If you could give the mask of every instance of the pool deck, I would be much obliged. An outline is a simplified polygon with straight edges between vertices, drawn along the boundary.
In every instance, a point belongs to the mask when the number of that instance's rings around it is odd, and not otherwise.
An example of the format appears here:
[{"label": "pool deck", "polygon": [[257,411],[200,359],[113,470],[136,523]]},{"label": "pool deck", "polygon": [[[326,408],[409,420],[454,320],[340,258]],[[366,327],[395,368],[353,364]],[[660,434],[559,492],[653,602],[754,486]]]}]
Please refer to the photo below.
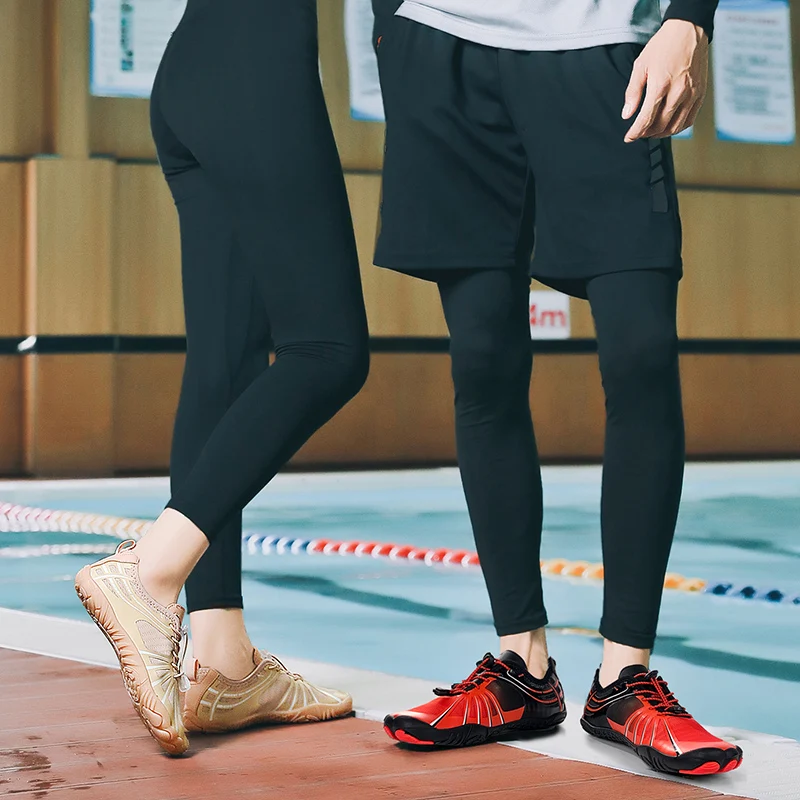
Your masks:
[{"label": "pool deck", "polygon": [[584,800],[706,800],[723,796],[712,791],[633,775],[590,764],[555,759],[499,745],[438,752],[412,752],[390,742],[377,723],[354,718],[323,724],[263,728],[228,736],[193,736],[190,755],[176,760],[163,755],[135,716],[115,670],[12,650],[0,649],[0,796],[19,798],[79,798],[83,800],[160,800],[280,796],[281,800],[326,800],[333,798],[425,800],[434,798]]}]

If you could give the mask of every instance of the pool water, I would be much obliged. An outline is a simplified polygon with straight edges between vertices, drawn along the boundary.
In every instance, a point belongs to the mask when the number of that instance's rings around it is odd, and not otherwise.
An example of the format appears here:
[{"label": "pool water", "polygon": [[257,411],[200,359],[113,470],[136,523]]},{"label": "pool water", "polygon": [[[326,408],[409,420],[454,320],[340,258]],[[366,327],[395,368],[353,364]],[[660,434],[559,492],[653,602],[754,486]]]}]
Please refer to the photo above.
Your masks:
[{"label": "pool water", "polygon": [[[479,570],[383,559],[301,554],[244,554],[244,593],[248,625],[255,642],[283,654],[448,683],[464,677],[485,651],[497,649],[486,593]],[[662,671],[683,704],[707,724],[734,727],[800,738],[800,721],[789,709],[800,708],[800,605],[666,591],[654,666]],[[670,570],[684,575],[800,595],[800,463],[690,465]],[[473,550],[464,499],[455,470],[280,476],[245,510],[245,530],[287,537],[374,541]],[[582,701],[600,657],[601,641],[595,634],[602,601],[602,585],[588,580],[546,578],[545,591],[552,630],[550,645],[570,700]],[[546,469],[544,557],[600,562],[599,510],[600,470],[593,467]],[[0,482],[0,499],[25,505],[153,519],[169,497],[167,482],[159,478],[109,481]],[[72,590],[72,576],[92,557],[63,555],[22,558],[0,557],[0,606],[77,619],[86,617]],[[21,545],[53,543],[113,543],[111,538],[71,533],[0,533],[0,556]]]}]

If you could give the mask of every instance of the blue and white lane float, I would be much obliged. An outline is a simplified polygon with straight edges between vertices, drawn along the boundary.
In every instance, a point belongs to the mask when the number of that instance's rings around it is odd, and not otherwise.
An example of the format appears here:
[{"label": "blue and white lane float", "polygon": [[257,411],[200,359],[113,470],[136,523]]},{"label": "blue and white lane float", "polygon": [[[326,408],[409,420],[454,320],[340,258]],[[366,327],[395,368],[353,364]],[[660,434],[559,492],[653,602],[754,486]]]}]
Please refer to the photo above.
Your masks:
[{"label": "blue and white lane float", "polygon": [[[431,548],[382,542],[368,541],[295,538],[245,532],[242,538],[243,547],[249,554],[278,555],[314,555],[368,557],[410,561],[432,566],[471,568],[479,567],[478,555],[474,551],[444,548]],[[138,539],[148,531],[152,521],[70,511],[58,511],[0,502],[0,532],[51,532],[93,534],[113,537],[119,540]],[[748,601],[752,600],[793,605],[800,608],[800,595],[775,588],[765,588],[750,584],[689,578],[675,573],[667,573],[664,583],[665,589]],[[0,548],[0,558],[25,558],[58,555],[100,555],[112,553],[117,546],[111,544],[64,544],[25,545]],[[604,571],[603,564],[555,558],[540,561],[543,574],[581,580],[603,581]]]}]

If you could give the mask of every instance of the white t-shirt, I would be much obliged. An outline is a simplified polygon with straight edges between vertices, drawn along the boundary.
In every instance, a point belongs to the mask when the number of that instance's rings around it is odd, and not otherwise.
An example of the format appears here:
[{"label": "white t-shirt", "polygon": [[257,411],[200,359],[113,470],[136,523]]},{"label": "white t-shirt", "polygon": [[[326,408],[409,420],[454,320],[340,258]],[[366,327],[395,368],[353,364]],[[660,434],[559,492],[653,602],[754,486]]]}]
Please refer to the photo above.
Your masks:
[{"label": "white t-shirt", "polygon": [[527,51],[566,50],[629,42],[646,43],[659,28],[663,19],[659,0],[405,0],[397,14],[463,39],[498,48]]}]

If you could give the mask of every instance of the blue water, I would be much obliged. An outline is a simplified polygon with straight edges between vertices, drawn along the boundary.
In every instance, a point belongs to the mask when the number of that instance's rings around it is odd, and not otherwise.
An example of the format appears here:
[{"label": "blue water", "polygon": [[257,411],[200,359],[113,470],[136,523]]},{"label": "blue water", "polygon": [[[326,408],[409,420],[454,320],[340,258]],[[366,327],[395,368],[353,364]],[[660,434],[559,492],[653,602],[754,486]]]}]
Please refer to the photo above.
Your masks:
[{"label": "blue water", "polygon": [[[376,559],[317,555],[259,555],[244,554],[244,592],[248,625],[257,643],[279,653],[449,683],[463,676],[486,650],[497,648],[487,598],[479,570]],[[707,724],[736,727],[800,738],[800,724],[789,709],[800,709],[800,607],[666,591],[654,666],[661,670],[684,705]],[[691,466],[670,569],[681,574],[800,594],[800,464]],[[456,473],[446,472],[281,477],[252,503],[245,515],[245,529],[296,538],[352,539],[472,549],[468,518]],[[595,634],[602,602],[602,586],[593,582],[552,578],[544,583],[552,630],[550,645],[570,699],[582,701],[600,656],[601,643]],[[545,471],[546,512],[543,556],[600,561],[599,470],[559,468]],[[165,480],[132,481],[0,484],[0,499],[30,505],[154,519],[167,499]],[[50,556],[24,559],[0,558],[0,606],[80,619],[86,615],[72,592],[72,576],[89,559],[85,556]],[[0,533],[0,548],[47,543],[95,543],[112,539],[78,534]]]}]

